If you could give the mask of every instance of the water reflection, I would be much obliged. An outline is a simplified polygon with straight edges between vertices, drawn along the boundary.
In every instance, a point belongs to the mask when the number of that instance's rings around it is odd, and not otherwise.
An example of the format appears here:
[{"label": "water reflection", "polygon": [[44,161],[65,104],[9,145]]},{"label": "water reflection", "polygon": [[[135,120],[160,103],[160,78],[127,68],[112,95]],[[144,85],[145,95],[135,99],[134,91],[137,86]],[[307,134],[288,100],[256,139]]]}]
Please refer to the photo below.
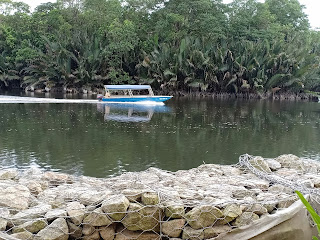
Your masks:
[{"label": "water reflection", "polygon": [[[301,157],[320,160],[320,103],[262,101],[220,101],[212,99],[189,99],[179,98],[170,100],[166,106],[154,106],[131,104],[113,104],[107,103],[84,104],[89,99],[83,99],[82,103],[40,104],[36,103],[24,104],[10,104],[0,103],[0,166],[11,166],[24,168],[35,164],[43,169],[58,170],[62,172],[87,176],[104,177],[119,174],[126,171],[140,171],[152,166],[172,171],[196,167],[204,162],[208,163],[231,164],[238,162],[239,155],[246,153],[258,156],[273,157],[286,153],[291,153]],[[133,117],[141,117],[145,120],[138,123],[131,121]],[[121,117],[112,119],[115,114]]]},{"label": "water reflection", "polygon": [[156,112],[163,113],[167,113],[171,111],[170,108],[164,105],[154,105],[132,104],[128,104],[108,103],[102,103],[97,105],[97,111],[104,113],[104,121],[131,122],[149,122],[152,118],[153,114]]}]

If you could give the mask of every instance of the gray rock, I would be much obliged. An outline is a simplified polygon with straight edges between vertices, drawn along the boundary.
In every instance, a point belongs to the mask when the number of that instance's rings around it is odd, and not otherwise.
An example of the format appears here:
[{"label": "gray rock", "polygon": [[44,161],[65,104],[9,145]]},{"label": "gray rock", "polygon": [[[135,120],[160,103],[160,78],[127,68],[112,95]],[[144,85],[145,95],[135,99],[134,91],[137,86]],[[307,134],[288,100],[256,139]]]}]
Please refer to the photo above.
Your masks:
[{"label": "gray rock", "polygon": [[70,219],[74,224],[79,225],[81,224],[83,219],[84,219],[85,213],[85,206],[78,202],[70,202],[69,204],[68,202],[66,209],[67,213],[70,218]]},{"label": "gray rock", "polygon": [[14,182],[8,181],[1,181],[0,184],[0,206],[6,207],[18,210],[23,210],[28,208],[29,206],[31,194],[28,188],[22,185],[15,184]]},{"label": "gray rock", "polygon": [[162,229],[161,229],[163,234],[167,235],[169,237],[179,237],[181,233],[186,222],[185,219],[174,219],[176,220],[172,220],[165,222],[162,223]]},{"label": "gray rock", "polygon": [[114,240],[161,240],[161,238],[158,234],[151,232],[137,232],[126,230],[122,230],[118,232]]},{"label": "gray rock", "polygon": [[8,219],[10,218],[10,214],[9,210],[4,208],[0,208],[0,231],[5,231],[8,224]]},{"label": "gray rock", "polygon": [[250,205],[246,206],[247,207],[243,210],[247,212],[252,212],[258,215],[262,215],[268,213],[268,211],[266,207],[265,207],[261,204],[254,204]]},{"label": "gray rock", "polygon": [[35,181],[31,181],[26,184],[26,185],[32,194],[37,195],[35,196],[39,195],[42,191],[43,193],[43,186],[39,183]]},{"label": "gray rock", "polygon": [[145,192],[147,193],[143,193],[141,197],[141,200],[144,205],[156,205],[158,204],[160,200],[158,194],[155,192]]},{"label": "gray rock", "polygon": [[209,239],[214,238],[221,234],[222,233],[227,233],[232,231],[232,228],[228,225],[217,225],[219,226],[215,226],[204,229],[203,232],[204,239]]},{"label": "gray rock", "polygon": [[81,228],[73,223],[69,221],[67,221],[67,223],[69,230],[69,238],[72,239],[79,239],[82,235],[82,228]]},{"label": "gray rock", "polygon": [[280,184],[274,184],[276,185],[271,185],[273,186],[269,187],[268,191],[270,192],[279,193],[283,193],[292,194],[293,192],[293,190],[291,188],[284,186]]},{"label": "gray rock", "polygon": [[18,170],[16,169],[3,169],[5,170],[0,170],[0,180],[5,180],[14,179],[18,177]]},{"label": "gray rock", "polygon": [[275,171],[281,168],[281,164],[277,161],[274,159],[265,159],[265,161],[268,165],[271,170],[274,171]]},{"label": "gray rock", "polygon": [[67,216],[67,214],[66,210],[62,209],[51,209],[53,210],[49,210],[45,215],[45,216],[43,217],[49,221],[55,220],[55,219],[59,218],[63,217],[62,218]]},{"label": "gray rock", "polygon": [[131,202],[136,203],[140,201],[141,200],[141,196],[143,192],[145,192],[144,190],[132,189],[126,189],[122,191],[122,194]]},{"label": "gray rock", "polygon": [[234,225],[238,227],[249,225],[254,221],[258,220],[259,218],[260,217],[256,214],[252,212],[244,212],[235,220]]},{"label": "gray rock", "polygon": [[298,197],[296,196],[290,196],[286,197],[280,200],[277,206],[276,207],[281,209],[283,208],[287,208],[291,206],[292,204],[298,200],[300,201]]},{"label": "gray rock", "polygon": [[159,222],[162,220],[163,216],[162,212],[160,208],[156,206],[143,206],[140,204],[134,203],[130,203],[130,204],[127,215],[125,217],[121,222],[128,230],[136,231],[140,230],[145,231],[154,231],[158,232],[160,229]]},{"label": "gray rock", "polygon": [[90,224],[90,225],[95,227],[100,226],[107,226],[111,224],[112,224],[112,222],[109,218],[106,213],[103,212],[101,208],[98,208],[93,211],[86,216],[83,221],[84,224]]},{"label": "gray rock", "polygon": [[220,218],[224,215],[223,214],[221,210],[213,206],[208,205],[204,205],[202,206],[198,206],[192,209],[192,210],[185,214],[185,220],[186,218],[188,224],[194,229],[200,229],[211,226]]},{"label": "gray rock", "polygon": [[5,231],[8,223],[8,221],[2,218],[0,218],[0,231]]},{"label": "gray rock", "polygon": [[59,173],[53,172],[45,172],[43,175],[43,180],[48,181],[50,185],[57,186],[63,184],[72,184],[74,181],[74,177],[70,175],[66,174]]},{"label": "gray rock", "polygon": [[107,227],[100,227],[99,230],[100,235],[103,240],[113,240],[116,234],[115,232],[116,226],[116,224],[113,224]]},{"label": "gray rock", "polygon": [[228,204],[223,210],[223,214],[222,219],[218,221],[220,225],[221,224],[226,224],[230,222],[236,218],[241,214],[242,214],[242,211],[239,205],[235,204]]},{"label": "gray rock", "polygon": [[181,203],[169,202],[165,208],[165,216],[169,218],[183,218],[185,214],[185,209],[183,205]]},{"label": "gray rock", "polygon": [[33,233],[37,233],[41,230],[43,229],[48,225],[47,222],[42,219],[34,219],[36,220],[29,221],[22,224],[18,226],[13,228],[12,231],[14,233],[23,232],[25,231]]},{"label": "gray rock", "polygon": [[35,235],[34,240],[68,240],[69,236],[69,231],[68,226],[66,220],[62,218],[59,218],[55,220],[49,225],[45,228],[40,231]]},{"label": "gray rock", "polygon": [[15,225],[19,225],[24,223],[25,222],[38,218],[42,218],[46,213],[52,209],[51,205],[45,204],[41,204],[25,210],[23,210],[14,215],[11,220]]},{"label": "gray rock", "polygon": [[303,166],[303,161],[298,157],[294,155],[290,154],[284,154],[286,155],[281,155],[275,159],[275,160],[279,162],[283,168],[289,168],[301,171],[305,171],[304,164]]},{"label": "gray rock", "polygon": [[268,213],[271,213],[276,207],[277,203],[275,202],[271,203],[271,202],[267,203],[264,203],[263,205],[267,210]]},{"label": "gray rock", "polygon": [[84,240],[100,240],[100,236],[98,231],[93,232],[91,235],[88,235],[81,238]]},{"label": "gray rock", "polygon": [[258,156],[248,161],[250,162],[252,166],[259,170],[267,173],[271,173],[271,169],[270,169],[268,164],[267,163],[264,159],[265,158],[263,158],[259,156]]},{"label": "gray rock", "polygon": [[95,228],[92,226],[88,224],[84,224],[82,230],[83,235],[88,236],[86,235],[91,235],[95,232]]},{"label": "gray rock", "polygon": [[108,199],[102,202],[102,204],[101,209],[110,216],[113,220],[118,221],[120,221],[125,215],[130,203],[128,199],[123,195],[115,195],[108,198]]},{"label": "gray rock", "polygon": [[320,188],[320,177],[314,177],[313,180],[312,179],[315,188]]},{"label": "gray rock", "polygon": [[11,237],[22,240],[32,240],[33,238],[33,234],[29,232],[24,231],[24,232],[15,233],[10,235]]},{"label": "gray rock", "polygon": [[195,240],[199,240],[204,239],[204,234],[203,229],[194,229],[188,226],[187,226],[183,229],[182,238],[182,239]]},{"label": "gray rock", "polygon": [[243,189],[237,189],[232,192],[232,197],[238,199],[243,199],[247,197],[255,197],[256,195],[255,191],[244,189],[246,188],[241,188]]},{"label": "gray rock", "polygon": [[301,180],[300,184],[305,187],[308,188],[314,188],[314,184],[312,180],[311,179],[307,179],[302,181]]}]

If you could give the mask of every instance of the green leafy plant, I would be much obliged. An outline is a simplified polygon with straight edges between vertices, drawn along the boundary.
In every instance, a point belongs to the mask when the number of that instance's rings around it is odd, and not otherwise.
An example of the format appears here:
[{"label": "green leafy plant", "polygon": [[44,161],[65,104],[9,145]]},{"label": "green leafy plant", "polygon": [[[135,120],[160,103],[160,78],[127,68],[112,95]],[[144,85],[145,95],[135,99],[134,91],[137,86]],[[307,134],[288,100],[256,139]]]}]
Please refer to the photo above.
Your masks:
[{"label": "green leafy plant", "polygon": [[[311,205],[304,197],[299,191],[295,191],[310,214],[314,222],[317,226],[318,234],[320,237],[320,217],[316,212]],[[317,237],[313,236],[312,239],[315,240],[320,240]]]}]

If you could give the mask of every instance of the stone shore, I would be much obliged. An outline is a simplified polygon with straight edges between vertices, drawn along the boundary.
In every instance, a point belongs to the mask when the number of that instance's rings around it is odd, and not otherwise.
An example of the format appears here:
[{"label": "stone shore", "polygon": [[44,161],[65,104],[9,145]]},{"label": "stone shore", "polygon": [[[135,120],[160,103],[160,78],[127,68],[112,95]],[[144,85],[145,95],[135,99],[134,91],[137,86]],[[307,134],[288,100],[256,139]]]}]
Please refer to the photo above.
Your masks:
[{"label": "stone shore", "polygon": [[[303,160],[293,155],[282,155],[274,159],[265,159],[261,157],[253,157],[249,162],[256,171],[256,174],[240,165],[228,166],[212,164],[205,164],[193,169],[170,172],[154,168],[141,172],[126,173],[116,177],[101,179],[83,176],[79,177],[55,172],[44,172],[36,168],[30,168],[26,170],[10,169],[0,169],[0,239],[61,240],[73,239],[96,240],[124,240],[131,239],[144,240],[169,239],[173,240],[184,239],[196,240],[201,239],[214,239],[222,234],[226,236],[237,228],[241,228],[290,206],[298,199],[293,190],[297,185],[306,190],[320,188],[320,163],[312,160]],[[263,175],[269,176],[264,180]]]}]

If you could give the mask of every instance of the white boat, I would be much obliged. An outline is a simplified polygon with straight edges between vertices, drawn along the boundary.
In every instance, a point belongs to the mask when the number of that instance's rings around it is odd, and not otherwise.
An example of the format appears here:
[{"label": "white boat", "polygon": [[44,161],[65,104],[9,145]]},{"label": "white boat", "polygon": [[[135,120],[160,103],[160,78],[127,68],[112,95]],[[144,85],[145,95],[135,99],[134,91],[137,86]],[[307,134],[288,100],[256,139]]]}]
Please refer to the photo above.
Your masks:
[{"label": "white boat", "polygon": [[[105,94],[103,97],[102,95],[98,96],[98,100],[105,102],[116,102],[121,103],[136,102],[163,102],[168,100],[172,98],[172,96],[155,96],[150,85],[104,85],[105,89]],[[147,94],[143,93],[142,95],[136,94],[137,92],[140,93],[143,91],[147,92]]]}]

